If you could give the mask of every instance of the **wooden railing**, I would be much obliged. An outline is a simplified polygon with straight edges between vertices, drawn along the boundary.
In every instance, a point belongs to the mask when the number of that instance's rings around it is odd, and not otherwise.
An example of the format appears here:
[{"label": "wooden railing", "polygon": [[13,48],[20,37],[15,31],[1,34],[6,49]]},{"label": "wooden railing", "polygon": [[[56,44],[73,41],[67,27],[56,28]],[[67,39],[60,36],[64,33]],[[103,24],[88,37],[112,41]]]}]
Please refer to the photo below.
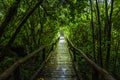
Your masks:
[{"label": "wooden railing", "polygon": [[76,61],[76,56],[80,56],[77,54],[76,55],[77,52],[81,54],[88,63],[95,69],[96,69],[97,72],[103,76],[104,76],[104,79],[107,80],[117,80],[115,78],[110,75],[107,71],[99,66],[93,61],[89,58],[87,56],[83,51],[75,47],[73,44],[70,40],[66,38],[66,39],[68,43],[69,48],[70,46],[71,51],[73,51],[73,60]]},{"label": "wooden railing", "polygon": [[[45,53],[45,48],[50,47],[48,46],[52,46],[53,49],[54,45],[56,45],[56,44],[59,39],[58,37],[58,39],[49,44],[45,45],[34,51],[25,57],[17,61],[7,69],[0,75],[0,80],[9,80],[9,76],[10,78],[11,74],[15,74],[12,76],[14,76],[14,80],[20,80],[20,66],[26,62],[30,60],[28,59],[30,59],[35,56],[35,55],[41,51],[43,51],[42,58],[43,56],[43,61],[40,67],[39,72],[42,66],[43,67],[45,63],[48,59],[49,56],[46,56]],[[33,75],[35,76],[34,73]],[[37,70],[36,72],[38,72]],[[34,78],[33,76],[32,78]],[[52,50],[52,49],[51,48],[51,50]],[[35,72],[35,74],[36,74],[36,73]]]}]

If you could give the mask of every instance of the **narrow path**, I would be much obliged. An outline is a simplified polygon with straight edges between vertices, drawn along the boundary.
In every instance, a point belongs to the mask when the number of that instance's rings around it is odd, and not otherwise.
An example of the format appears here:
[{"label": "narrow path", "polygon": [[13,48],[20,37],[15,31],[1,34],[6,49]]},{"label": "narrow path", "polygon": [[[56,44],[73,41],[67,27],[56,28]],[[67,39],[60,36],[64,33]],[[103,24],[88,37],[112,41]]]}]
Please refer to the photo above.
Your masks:
[{"label": "narrow path", "polygon": [[42,72],[41,72],[39,77],[38,80],[77,80],[77,78],[75,74],[74,70],[72,66],[72,61],[67,47],[66,42],[64,38],[65,37],[60,37],[59,43],[56,51],[52,56],[51,58],[44,68]]}]

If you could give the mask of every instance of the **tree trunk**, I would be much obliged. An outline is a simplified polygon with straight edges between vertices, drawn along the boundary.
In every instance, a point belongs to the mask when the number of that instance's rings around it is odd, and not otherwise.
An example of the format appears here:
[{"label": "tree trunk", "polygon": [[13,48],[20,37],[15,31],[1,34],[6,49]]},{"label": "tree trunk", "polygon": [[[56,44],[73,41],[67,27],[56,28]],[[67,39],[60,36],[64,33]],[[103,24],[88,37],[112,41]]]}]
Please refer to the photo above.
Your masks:
[{"label": "tree trunk", "polygon": [[108,71],[109,71],[109,65],[110,63],[109,64],[110,59],[110,55],[111,47],[111,38],[112,24],[112,20],[113,6],[114,0],[110,0],[113,2],[111,2],[111,6],[110,19],[108,17],[108,9],[106,8],[108,8],[107,4],[107,0],[105,0],[106,10],[105,9],[106,13],[107,27],[107,31],[108,29],[107,33],[108,31],[107,36],[107,49],[106,62],[106,66],[105,66]]},{"label": "tree trunk", "polygon": [[[94,32],[94,28],[93,17],[93,5],[92,0],[90,0],[90,4],[91,12],[91,23],[92,35],[92,41],[93,45],[92,43],[93,47],[93,52],[94,60],[96,63],[96,59],[95,48],[95,41],[94,34],[95,36]],[[98,72],[93,68],[92,76],[92,80],[98,80],[99,78]]]},{"label": "tree trunk", "polygon": [[20,24],[17,28],[15,32],[12,36],[7,45],[7,46],[11,46],[11,45],[14,41],[17,35],[20,31],[22,27],[26,22],[27,20],[35,10],[38,6],[39,7],[40,4],[42,4],[43,0],[40,0],[30,11],[26,14]]},{"label": "tree trunk", "polygon": [[4,34],[5,30],[9,24],[10,22],[17,13],[18,7],[19,3],[20,5],[20,0],[18,0],[13,3],[13,4],[9,9],[6,15],[4,20],[0,26],[0,40],[2,36]]},{"label": "tree trunk", "polygon": [[100,17],[100,13],[99,9],[98,0],[96,0],[96,4],[97,14],[98,28],[98,33],[99,31],[98,38],[98,63],[102,68],[103,66],[102,56],[101,45],[101,28]]}]

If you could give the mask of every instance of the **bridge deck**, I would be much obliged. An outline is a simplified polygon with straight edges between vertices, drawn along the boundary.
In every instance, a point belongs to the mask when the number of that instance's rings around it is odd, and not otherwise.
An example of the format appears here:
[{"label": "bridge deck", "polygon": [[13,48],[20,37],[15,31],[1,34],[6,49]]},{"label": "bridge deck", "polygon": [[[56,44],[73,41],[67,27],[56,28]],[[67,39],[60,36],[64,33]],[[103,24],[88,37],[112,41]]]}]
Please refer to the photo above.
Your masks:
[{"label": "bridge deck", "polygon": [[43,70],[39,75],[39,79],[38,77],[37,80],[77,80],[77,78],[75,74],[74,70],[72,66],[72,61],[67,47],[66,42],[64,39],[64,37],[60,37],[59,43],[55,53],[53,54],[51,58],[46,65]]}]

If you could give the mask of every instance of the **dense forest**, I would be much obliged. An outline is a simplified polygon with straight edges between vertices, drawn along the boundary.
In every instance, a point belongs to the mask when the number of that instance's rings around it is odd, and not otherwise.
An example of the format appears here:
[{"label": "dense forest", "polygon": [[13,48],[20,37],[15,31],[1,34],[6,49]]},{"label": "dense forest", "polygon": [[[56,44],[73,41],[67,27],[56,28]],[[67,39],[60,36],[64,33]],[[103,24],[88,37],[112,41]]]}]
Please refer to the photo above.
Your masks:
[{"label": "dense forest", "polygon": [[[119,35],[120,29],[119,23],[120,13],[120,1],[118,0],[0,0],[0,74],[1,74],[14,63],[18,60],[22,58],[41,47],[45,45],[49,44],[57,39],[60,35],[60,31],[63,30],[64,32],[64,36],[70,40],[74,45],[75,46],[80,49],[93,61],[102,68],[106,70],[114,77],[118,80],[120,80],[120,33]],[[80,53],[79,52],[77,58],[78,70],[80,77],[81,75],[81,80],[104,80],[102,76],[87,63],[86,60],[82,57]],[[23,67],[21,71],[23,74],[21,74],[22,78],[22,80],[29,80],[29,78],[35,71],[35,70],[41,65],[37,63],[40,63],[43,57],[41,56],[42,51],[33,58],[26,63],[21,66],[22,67]],[[50,46],[46,48],[46,52],[49,53],[51,46]]]}]

